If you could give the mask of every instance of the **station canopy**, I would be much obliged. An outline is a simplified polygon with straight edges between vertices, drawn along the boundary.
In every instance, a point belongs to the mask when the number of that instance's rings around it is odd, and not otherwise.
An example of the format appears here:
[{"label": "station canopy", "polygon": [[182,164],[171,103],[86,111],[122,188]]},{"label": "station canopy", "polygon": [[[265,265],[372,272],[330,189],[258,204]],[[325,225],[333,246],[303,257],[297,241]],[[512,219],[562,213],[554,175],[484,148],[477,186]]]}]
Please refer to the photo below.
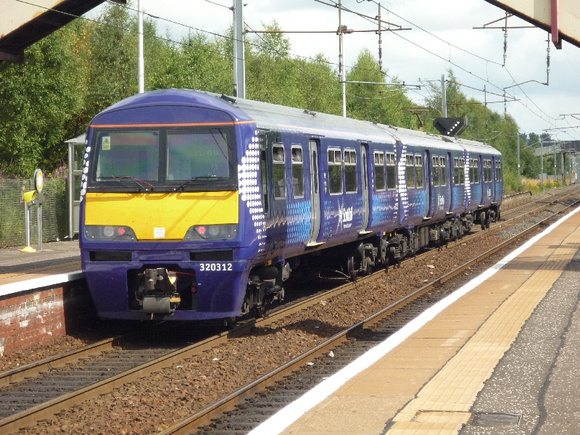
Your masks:
[{"label": "station canopy", "polygon": [[487,2],[499,7],[512,14],[538,27],[550,32],[552,41],[556,48],[560,49],[564,40],[580,48],[580,2],[576,0],[486,0]]},{"label": "station canopy", "polygon": [[[0,61],[23,62],[25,49],[68,23],[107,0],[36,0],[32,2],[26,2],[19,0],[0,0],[0,48]],[[114,0],[120,3],[126,4],[126,0]]]}]

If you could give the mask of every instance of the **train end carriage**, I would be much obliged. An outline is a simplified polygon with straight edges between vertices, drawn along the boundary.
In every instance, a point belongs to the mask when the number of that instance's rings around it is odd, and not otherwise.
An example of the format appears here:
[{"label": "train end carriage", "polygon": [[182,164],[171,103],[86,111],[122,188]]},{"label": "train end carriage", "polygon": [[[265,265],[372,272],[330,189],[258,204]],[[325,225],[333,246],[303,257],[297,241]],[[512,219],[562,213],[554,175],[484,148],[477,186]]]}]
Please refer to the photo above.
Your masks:
[{"label": "train end carriage", "polygon": [[469,217],[465,218],[466,205],[465,196],[466,186],[464,174],[464,160],[463,150],[450,138],[403,129],[396,129],[399,140],[399,168],[398,189],[400,193],[399,210],[399,227],[409,229],[405,237],[411,245],[411,253],[426,245],[441,245],[460,237],[472,227]]},{"label": "train end carriage", "polygon": [[494,222],[500,218],[500,207],[503,197],[503,179],[502,158],[501,154],[491,146],[477,142],[464,140],[460,140],[461,145],[465,148],[466,175],[469,184],[469,188],[466,192],[467,196],[468,212],[472,214],[475,222],[480,224],[482,228],[488,228],[491,222]]}]

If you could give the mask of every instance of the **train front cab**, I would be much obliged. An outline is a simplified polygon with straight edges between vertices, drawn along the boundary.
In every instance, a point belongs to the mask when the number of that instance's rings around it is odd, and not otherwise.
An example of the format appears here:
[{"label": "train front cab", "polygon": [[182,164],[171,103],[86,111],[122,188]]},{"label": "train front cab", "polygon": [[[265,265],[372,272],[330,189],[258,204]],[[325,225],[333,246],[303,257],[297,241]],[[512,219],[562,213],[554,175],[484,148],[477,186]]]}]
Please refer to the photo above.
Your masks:
[{"label": "train front cab", "polygon": [[[83,269],[99,316],[106,318],[146,320],[199,320],[237,316],[242,305],[248,280],[249,264],[256,257],[263,214],[258,187],[258,145],[251,121],[237,121],[225,110],[204,109],[202,102],[163,105],[158,99],[166,98],[165,94],[152,93],[132,98],[119,110],[107,110],[94,119],[88,133],[87,158],[85,162],[85,192],[82,203],[80,240]],[[144,100],[155,102],[152,106],[139,103]],[[134,118],[141,122],[133,126]]]}]

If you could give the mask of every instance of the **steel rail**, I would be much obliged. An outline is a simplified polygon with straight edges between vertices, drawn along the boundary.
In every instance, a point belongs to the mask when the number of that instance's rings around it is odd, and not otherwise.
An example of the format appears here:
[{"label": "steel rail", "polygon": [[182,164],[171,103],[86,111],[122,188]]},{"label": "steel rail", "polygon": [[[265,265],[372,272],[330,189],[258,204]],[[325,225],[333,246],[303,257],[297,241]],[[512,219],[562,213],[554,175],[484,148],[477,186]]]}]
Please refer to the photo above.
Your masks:
[{"label": "steel rail", "polygon": [[0,373],[0,389],[15,383],[20,382],[28,378],[37,376],[42,373],[52,369],[65,366],[68,364],[74,363],[81,359],[96,355],[112,348],[117,344],[119,337],[113,337],[88,345],[82,347],[63,354],[46,358],[40,361],[25,365],[21,367]]}]

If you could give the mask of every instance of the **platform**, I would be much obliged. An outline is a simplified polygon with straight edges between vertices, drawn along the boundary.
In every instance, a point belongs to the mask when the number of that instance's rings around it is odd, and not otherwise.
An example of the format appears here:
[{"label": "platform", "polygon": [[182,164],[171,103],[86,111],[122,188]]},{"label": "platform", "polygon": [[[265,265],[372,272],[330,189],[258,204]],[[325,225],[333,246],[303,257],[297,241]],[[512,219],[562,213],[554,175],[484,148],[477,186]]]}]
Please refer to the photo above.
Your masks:
[{"label": "platform", "polygon": [[80,273],[81,268],[80,257],[80,251],[78,241],[64,241],[58,242],[43,243],[42,249],[35,252],[22,252],[22,247],[0,249],[0,296],[7,293],[9,288],[16,288],[17,283],[45,278],[55,280],[50,276],[56,276],[76,272]]},{"label": "platform", "polygon": [[422,314],[405,327],[260,425],[250,434],[351,434],[477,434],[580,433],[580,365],[577,361],[580,350],[580,314],[578,308],[580,293],[580,214],[577,210],[552,226],[463,287]]}]

